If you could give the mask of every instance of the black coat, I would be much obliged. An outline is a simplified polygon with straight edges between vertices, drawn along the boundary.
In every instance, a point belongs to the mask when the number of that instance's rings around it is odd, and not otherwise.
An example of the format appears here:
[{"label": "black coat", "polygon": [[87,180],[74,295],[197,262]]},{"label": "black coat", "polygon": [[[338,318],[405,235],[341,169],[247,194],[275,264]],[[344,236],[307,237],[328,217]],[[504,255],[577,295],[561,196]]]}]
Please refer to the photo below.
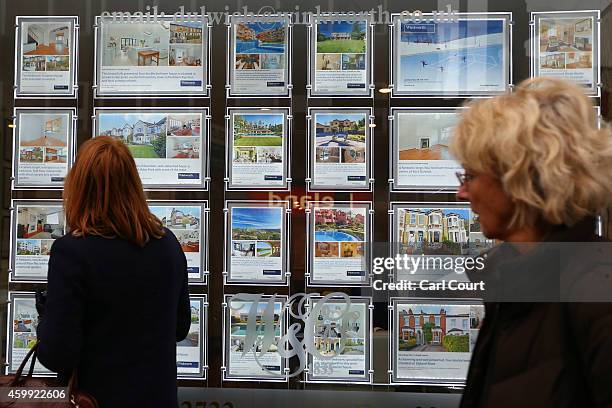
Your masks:
[{"label": "black coat", "polygon": [[191,319],[186,259],[175,236],[168,229],[162,239],[153,239],[143,248],[122,239],[108,239],[94,236],[78,237],[67,235],[55,241],[51,249],[49,265],[46,309],[36,332],[40,341],[39,356],[40,363],[65,378],[77,367],[79,388],[89,392],[98,400],[101,408],[154,407],[164,408],[177,407],[176,362],[176,343],[187,336]]},{"label": "black coat", "polygon": [[[466,386],[460,408],[495,408],[556,407],[581,408],[612,407],[612,303],[562,302],[499,302],[485,302],[485,317],[473,353]],[[587,286],[598,289],[611,287],[612,277],[609,254],[568,258],[577,260],[569,266],[562,262],[555,264],[555,257],[542,257],[537,253],[507,253],[513,249],[503,243],[503,249],[493,250],[487,259],[484,273],[477,278],[505,275],[508,281],[495,289],[506,292],[514,274],[532,277],[531,285],[521,286],[537,292],[546,291],[553,283],[548,274],[539,272],[552,264],[557,275],[575,277],[577,281],[588,282]],[[602,241],[593,234],[593,223],[583,222],[572,228],[558,228],[548,237],[547,242],[573,242],[570,247],[579,248],[575,242],[594,242]],[[537,274],[547,276],[548,282],[542,279],[538,282]],[[581,286],[573,281],[570,287],[575,288]],[[517,286],[510,290],[519,290],[520,284],[513,283]],[[588,294],[577,298],[588,299]],[[608,292],[608,299],[612,298],[612,292]]]}]

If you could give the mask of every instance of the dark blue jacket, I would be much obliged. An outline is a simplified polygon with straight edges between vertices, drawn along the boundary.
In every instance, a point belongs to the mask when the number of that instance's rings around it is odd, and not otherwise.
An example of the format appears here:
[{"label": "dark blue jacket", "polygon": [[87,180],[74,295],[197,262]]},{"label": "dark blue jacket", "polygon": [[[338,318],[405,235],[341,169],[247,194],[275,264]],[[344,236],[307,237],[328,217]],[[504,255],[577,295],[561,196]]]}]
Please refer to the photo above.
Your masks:
[{"label": "dark blue jacket", "polygon": [[187,336],[190,325],[190,308],[186,259],[175,236],[167,229],[164,237],[150,241],[143,249],[123,239],[108,239],[96,236],[78,237],[67,235],[55,241],[51,249],[48,277],[47,300],[44,314],[38,328],[39,348],[39,360],[44,366],[66,378],[77,366],[79,389],[90,392],[103,408],[142,407],[177,408],[176,361],[176,343]]}]

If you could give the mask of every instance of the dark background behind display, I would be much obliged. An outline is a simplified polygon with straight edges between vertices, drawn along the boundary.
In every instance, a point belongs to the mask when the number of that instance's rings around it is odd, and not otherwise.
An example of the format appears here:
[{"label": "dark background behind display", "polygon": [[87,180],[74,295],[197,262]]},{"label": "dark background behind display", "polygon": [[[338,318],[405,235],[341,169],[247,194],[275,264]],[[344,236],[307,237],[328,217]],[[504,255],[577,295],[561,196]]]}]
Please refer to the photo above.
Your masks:
[{"label": "dark background behind display", "polygon": [[[77,107],[79,119],[77,128],[78,146],[91,137],[93,107],[209,107],[212,120],[210,130],[211,149],[210,153],[211,183],[208,192],[157,191],[148,193],[151,199],[180,200],[209,200],[210,212],[209,241],[209,286],[190,286],[193,294],[209,294],[208,343],[208,381],[179,381],[182,386],[204,387],[282,389],[435,392],[458,394],[461,390],[437,387],[387,386],[388,333],[387,294],[373,293],[369,288],[346,290],[351,295],[374,296],[375,305],[373,326],[381,329],[373,338],[375,385],[312,385],[292,378],[289,383],[221,382],[222,351],[223,243],[224,231],[223,214],[224,200],[267,200],[290,199],[294,202],[291,219],[290,257],[291,287],[225,287],[225,294],[239,292],[292,294],[306,291],[304,277],[306,253],[306,217],[303,209],[307,198],[315,201],[331,196],[336,200],[372,201],[374,210],[373,242],[388,241],[388,208],[391,201],[447,202],[456,200],[453,194],[413,193],[394,194],[389,192],[389,123],[387,119],[391,107],[454,107],[464,102],[460,98],[390,99],[388,95],[375,92],[374,98],[321,98],[308,100],[306,96],[307,70],[307,25],[296,24],[293,28],[292,98],[263,99],[243,98],[225,99],[225,84],[227,57],[225,25],[214,25],[211,34],[211,57],[210,61],[212,92],[210,98],[174,99],[133,99],[93,100],[92,85],[94,70],[94,17],[105,11],[145,11],[147,4],[171,15],[184,5],[186,11],[197,11],[205,4],[207,11],[240,11],[245,6],[254,14],[259,10],[272,11],[313,11],[318,4],[322,11],[366,11],[379,6],[388,12],[445,10],[447,4],[462,12],[512,12],[514,21],[512,59],[514,85],[529,77],[529,59],[530,11],[601,10],[601,57],[602,97],[594,99],[601,107],[602,116],[609,120],[612,85],[612,1],[520,1],[514,0],[492,1],[379,1],[374,0],[290,1],[255,0],[231,1],[161,0],[157,1],[124,0],[0,0],[0,98],[2,118],[0,132],[2,150],[1,205],[0,286],[2,337],[2,354],[6,348],[6,299],[8,290],[30,291],[43,285],[29,284],[8,284],[10,200],[26,198],[40,199],[61,198],[61,191],[11,191],[12,117],[14,107]],[[373,133],[375,187],[373,193],[307,193],[304,180],[306,176],[307,122],[305,117],[308,107],[373,107],[377,125]],[[225,158],[225,109],[234,106],[291,107],[293,116],[291,164],[292,192],[224,192]],[[78,100],[13,100],[15,16],[79,16]],[[389,85],[389,48],[390,26],[377,24],[374,29],[374,81],[377,90]],[[354,399],[346,392],[342,401],[333,402],[333,406],[415,406],[422,403],[411,393],[404,398],[392,398],[392,394],[380,393],[359,405],[359,398]],[[428,401],[427,406],[452,406],[460,398],[456,395]],[[325,394],[312,393],[315,403],[328,405]],[[279,396],[271,405],[285,406],[289,401]],[[191,401],[208,398],[205,392],[188,397]],[[231,399],[231,394],[216,394],[216,400]],[[138,329],[137,314],[131,328]],[[251,406],[247,403],[237,404],[237,399],[233,406]],[[137,292],[133,296],[148,296]]]}]

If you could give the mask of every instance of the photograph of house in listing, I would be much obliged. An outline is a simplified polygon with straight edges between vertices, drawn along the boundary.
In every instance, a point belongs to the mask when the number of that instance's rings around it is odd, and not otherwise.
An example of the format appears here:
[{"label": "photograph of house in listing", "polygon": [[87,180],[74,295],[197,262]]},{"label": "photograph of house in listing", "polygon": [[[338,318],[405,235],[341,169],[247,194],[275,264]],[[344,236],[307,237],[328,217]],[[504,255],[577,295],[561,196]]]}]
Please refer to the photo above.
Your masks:
[{"label": "photograph of house in listing", "polygon": [[119,139],[127,145],[134,158],[153,158],[186,159],[199,158],[201,149],[201,115],[188,113],[101,113],[98,118],[98,136],[108,136]]},{"label": "photograph of house in listing", "polygon": [[336,113],[317,113],[314,115],[315,127],[315,162],[320,163],[364,163],[366,150],[366,113],[356,113],[338,112]]},{"label": "photograph of house in listing", "polygon": [[37,22],[35,23],[24,23],[22,34],[22,52],[23,56],[22,67],[23,71],[68,71],[70,66],[70,55],[71,27],[66,24]]},{"label": "photograph of house in listing", "polygon": [[435,305],[413,304],[398,304],[396,317],[398,352],[442,352],[465,353],[470,352],[470,339],[471,333],[475,335],[475,330],[471,326],[470,305]]},{"label": "photograph of house in listing", "polygon": [[346,303],[335,303],[328,303],[318,314],[314,327],[314,341],[316,350],[325,357],[333,357],[337,355],[365,355],[366,319],[366,305],[362,303],[352,303],[347,307]]},{"label": "photograph of house in listing", "polygon": [[37,255],[48,255],[48,249],[54,240],[63,236],[65,232],[65,226],[64,211],[61,206],[24,206],[18,205],[17,208],[16,254],[28,256]]},{"label": "photograph of house in listing", "polygon": [[396,215],[397,241],[400,246],[400,253],[413,253],[458,255],[467,253],[470,240],[470,222],[475,219],[470,217],[470,210],[466,208],[398,208]]},{"label": "photograph of house in listing", "polygon": [[67,163],[67,145],[69,133],[69,115],[65,114],[36,114],[24,113],[19,116],[20,123],[19,130],[19,159],[20,163]]},{"label": "photograph of house in listing", "polygon": [[365,226],[366,208],[350,208],[314,208],[314,232],[315,258],[359,258],[365,256],[365,247],[366,233]]},{"label": "photograph of house in listing", "polygon": [[179,242],[184,252],[200,252],[201,207],[197,206],[150,206],[150,211],[161,221],[163,226],[171,230]]},{"label": "photograph of house in listing", "polygon": [[338,70],[360,70],[362,71],[366,69],[366,21],[360,21],[350,22],[348,21],[327,21],[316,24],[316,69],[321,71]]},{"label": "photograph of house in listing", "polygon": [[233,163],[283,163],[284,132],[284,117],[283,113],[251,114],[237,113],[233,115]]}]

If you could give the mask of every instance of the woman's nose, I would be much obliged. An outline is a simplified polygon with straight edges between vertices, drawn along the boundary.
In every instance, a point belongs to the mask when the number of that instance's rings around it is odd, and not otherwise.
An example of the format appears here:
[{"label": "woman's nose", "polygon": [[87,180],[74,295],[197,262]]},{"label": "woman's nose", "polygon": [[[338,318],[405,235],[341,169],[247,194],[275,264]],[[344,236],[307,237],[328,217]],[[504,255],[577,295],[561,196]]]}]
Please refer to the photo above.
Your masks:
[{"label": "woman's nose", "polygon": [[469,195],[466,187],[465,184],[460,186],[456,194],[457,199],[463,201],[469,201]]}]

